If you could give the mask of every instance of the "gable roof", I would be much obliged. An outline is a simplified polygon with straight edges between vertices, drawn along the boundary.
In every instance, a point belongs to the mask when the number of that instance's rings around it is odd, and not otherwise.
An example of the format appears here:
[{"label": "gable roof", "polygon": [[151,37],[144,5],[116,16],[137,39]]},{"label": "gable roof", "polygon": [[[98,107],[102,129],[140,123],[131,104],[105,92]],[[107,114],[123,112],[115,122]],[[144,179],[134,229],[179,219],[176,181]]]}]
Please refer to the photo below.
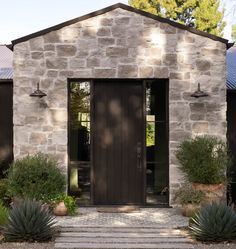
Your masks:
[{"label": "gable roof", "polygon": [[13,52],[5,45],[0,45],[0,80],[8,80],[12,79],[13,75],[13,71],[12,67],[13,63]]},{"label": "gable roof", "polygon": [[13,55],[12,51],[8,48],[7,47],[6,45],[0,45],[0,68],[7,68],[12,67],[13,61]]},{"label": "gable roof", "polygon": [[12,42],[12,46],[13,46],[17,44],[28,40],[48,33],[52,31],[58,30],[66,26],[97,16],[113,10],[119,8],[139,14],[147,17],[151,18],[160,22],[167,23],[177,28],[189,31],[189,32],[212,39],[212,40],[219,41],[226,44],[227,48],[229,48],[234,44],[228,43],[228,40],[199,30],[186,26],[168,19],[160,17],[138,9],[132,7],[121,3],[118,3],[99,10],[85,15],[56,25],[31,34],[14,40]]},{"label": "gable roof", "polygon": [[227,89],[232,90],[236,90],[236,46],[231,48],[227,51],[226,61],[227,63]]}]

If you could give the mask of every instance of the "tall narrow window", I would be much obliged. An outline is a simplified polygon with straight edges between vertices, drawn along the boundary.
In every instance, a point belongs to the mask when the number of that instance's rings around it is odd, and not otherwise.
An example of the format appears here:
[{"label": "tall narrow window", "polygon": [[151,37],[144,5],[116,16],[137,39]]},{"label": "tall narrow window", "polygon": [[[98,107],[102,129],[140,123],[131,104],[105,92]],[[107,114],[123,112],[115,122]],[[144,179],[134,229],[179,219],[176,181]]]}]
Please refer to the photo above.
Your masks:
[{"label": "tall narrow window", "polygon": [[161,80],[155,81],[150,80],[146,82],[146,156],[147,165],[146,170],[146,187],[147,185],[146,194],[147,198],[146,200],[147,204],[168,204],[168,148],[167,125],[167,100],[166,81]]},{"label": "tall narrow window", "polygon": [[69,132],[69,156],[70,160],[69,175],[69,190],[71,194],[75,194],[79,196],[81,200],[88,201],[90,200],[90,82],[86,81],[82,81],[80,82],[70,82],[69,112],[70,127]]}]

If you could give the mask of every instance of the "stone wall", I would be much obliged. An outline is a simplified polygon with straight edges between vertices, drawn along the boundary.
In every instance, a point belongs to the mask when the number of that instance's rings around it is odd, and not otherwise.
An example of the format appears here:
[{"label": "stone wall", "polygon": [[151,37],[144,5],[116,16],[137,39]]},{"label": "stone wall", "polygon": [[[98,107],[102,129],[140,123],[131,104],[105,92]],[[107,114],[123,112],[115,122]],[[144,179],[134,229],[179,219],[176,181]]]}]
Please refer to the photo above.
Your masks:
[{"label": "stone wall", "polygon": [[[40,151],[55,154],[59,159],[62,170],[67,173],[67,92],[68,78],[169,78],[169,122],[170,181],[170,192],[182,181],[182,177],[177,167],[177,162],[175,156],[176,147],[183,139],[200,134],[209,134],[216,135],[224,139],[226,135],[226,72],[225,59],[226,47],[223,43],[209,39],[152,19],[121,9],[117,9],[77,23],[15,45],[14,50],[14,152],[15,158]],[[35,90],[38,81],[42,89],[48,96],[40,100],[32,98],[28,95]],[[201,83],[201,88],[209,93],[209,97],[196,99],[189,96],[197,89],[197,82]]]}]

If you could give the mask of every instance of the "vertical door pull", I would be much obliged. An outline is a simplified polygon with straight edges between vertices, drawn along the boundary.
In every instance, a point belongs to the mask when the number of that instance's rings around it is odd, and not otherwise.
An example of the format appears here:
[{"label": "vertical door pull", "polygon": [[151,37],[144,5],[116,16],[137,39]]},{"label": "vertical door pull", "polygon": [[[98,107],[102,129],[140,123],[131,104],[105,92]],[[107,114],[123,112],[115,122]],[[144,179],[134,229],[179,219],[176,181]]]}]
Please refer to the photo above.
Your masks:
[{"label": "vertical door pull", "polygon": [[142,151],[141,142],[138,142],[137,145],[137,169],[141,171],[142,169]]}]

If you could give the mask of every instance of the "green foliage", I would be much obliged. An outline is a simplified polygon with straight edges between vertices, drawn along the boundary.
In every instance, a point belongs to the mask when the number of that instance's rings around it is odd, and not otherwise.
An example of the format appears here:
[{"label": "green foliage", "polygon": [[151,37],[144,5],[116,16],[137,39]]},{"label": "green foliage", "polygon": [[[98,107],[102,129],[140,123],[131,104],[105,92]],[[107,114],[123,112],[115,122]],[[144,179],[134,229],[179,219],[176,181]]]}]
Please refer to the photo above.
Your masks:
[{"label": "green foliage", "polygon": [[4,236],[6,241],[19,242],[24,241],[35,242],[35,241],[39,242],[48,241],[52,238],[53,232],[52,227],[55,223],[53,217],[47,208],[43,207],[39,202],[28,200],[23,200],[18,206],[14,206],[12,210],[10,211],[8,224],[4,230]]},{"label": "green foliage", "polygon": [[53,158],[46,155],[41,154],[37,154],[32,156],[27,156],[21,159],[16,160],[11,166],[9,172],[8,176],[8,180],[9,192],[11,196],[39,200],[46,200],[64,191],[65,185],[65,177],[60,171],[57,166],[57,162]]},{"label": "green foliage", "polygon": [[5,160],[0,159],[0,178],[4,178],[9,167],[9,163]]},{"label": "green foliage", "polygon": [[236,238],[236,212],[230,207],[223,204],[218,204],[214,203],[201,208],[195,215],[195,216],[190,219],[190,223],[189,227],[192,234],[197,240],[204,241],[211,241],[215,242],[235,240]]},{"label": "green foliage", "polygon": [[146,144],[147,146],[151,146],[155,145],[155,123],[147,123],[146,132],[146,140],[147,140]]},{"label": "green foliage", "polygon": [[82,126],[82,120],[87,119],[88,117],[89,110],[90,106],[90,95],[89,88],[85,83],[85,86],[82,85],[77,83],[73,83],[72,85],[71,83],[70,105],[70,117],[72,128],[75,129]]},{"label": "green foliage", "polygon": [[64,201],[65,205],[68,210],[68,213],[71,215],[75,215],[76,213],[77,206],[75,198],[71,196],[69,196],[64,193],[61,193],[59,194],[55,197],[51,199],[50,204],[54,206],[54,205],[60,203],[58,202]]},{"label": "green foliage", "polygon": [[0,226],[3,226],[7,224],[8,222],[8,209],[4,206],[2,202],[0,202]]},{"label": "green foliage", "polygon": [[184,141],[179,147],[177,151],[176,156],[180,164],[180,168],[187,178],[189,182],[207,184],[215,184],[224,183],[226,180],[226,174],[227,168],[230,163],[230,159],[227,152],[227,147],[225,143],[219,139],[215,137],[210,136],[206,136],[200,137],[200,136],[193,139]]},{"label": "green foliage", "polygon": [[129,0],[129,5],[130,5],[135,8],[140,9],[147,12],[157,15],[160,15],[160,12],[161,0]]},{"label": "green foliage", "polygon": [[170,19],[185,25],[190,26],[190,25],[200,30],[219,36],[223,36],[223,30],[225,26],[225,22],[223,20],[224,14],[224,10],[220,12],[219,8],[220,0],[129,0],[129,3],[132,7],[140,9],[151,13],[157,15]]},{"label": "green foliage", "polygon": [[8,180],[5,178],[1,179],[0,180],[0,202],[1,200],[3,204],[7,206],[9,206],[11,202],[11,199],[8,193]]},{"label": "green foliage", "polygon": [[191,185],[189,184],[185,184],[179,188],[175,193],[174,197],[174,201],[176,201],[182,205],[187,204],[200,204],[204,201],[205,195],[202,191],[193,189]]},{"label": "green foliage", "polygon": [[223,36],[223,31],[226,24],[223,20],[224,14],[224,10],[223,12],[219,11],[220,0],[202,0],[200,1],[196,1],[198,2],[197,7],[194,12],[193,16],[195,20],[195,27],[200,30],[219,36]]},{"label": "green foliage", "polygon": [[185,25],[193,25],[194,27],[194,20],[193,13],[196,7],[198,1],[196,0],[164,0],[162,3],[164,10],[164,16],[169,19],[171,19]]},{"label": "green foliage", "polygon": [[234,41],[236,41],[236,24],[234,24],[233,26],[232,24],[232,29],[231,36]]}]

